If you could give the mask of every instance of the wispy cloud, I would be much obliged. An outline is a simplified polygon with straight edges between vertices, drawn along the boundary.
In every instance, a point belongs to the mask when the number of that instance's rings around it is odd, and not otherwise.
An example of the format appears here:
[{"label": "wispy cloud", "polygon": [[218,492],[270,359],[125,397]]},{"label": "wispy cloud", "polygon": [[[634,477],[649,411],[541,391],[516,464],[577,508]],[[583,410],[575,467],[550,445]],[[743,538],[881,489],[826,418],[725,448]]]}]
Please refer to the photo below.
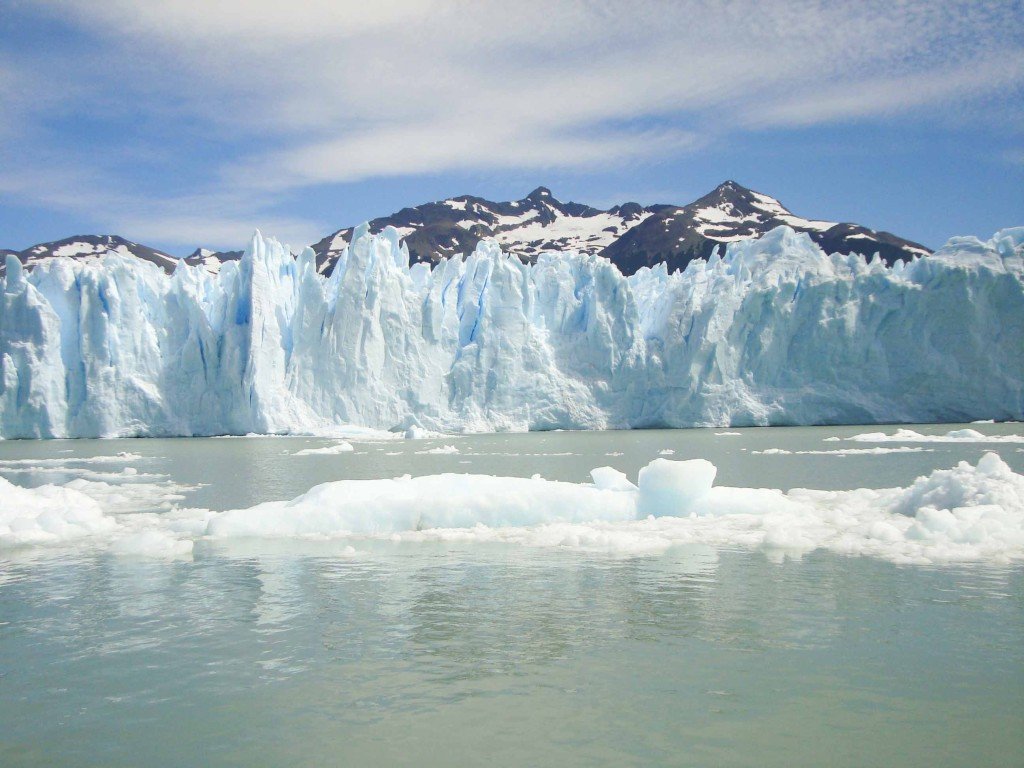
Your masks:
[{"label": "wispy cloud", "polygon": [[298,248],[309,243],[321,230],[316,222],[303,218],[279,214],[269,209],[269,199],[246,192],[237,193],[227,189],[217,189],[176,196],[153,195],[141,196],[133,193],[122,184],[112,183],[108,174],[90,168],[86,165],[65,168],[52,166],[23,165],[0,168],[0,194],[16,199],[31,199],[50,208],[96,219],[101,233],[126,235],[135,239],[160,241],[190,248],[202,245],[239,248],[257,227]]},{"label": "wispy cloud", "polygon": [[1011,89],[1024,81],[1024,49],[990,52],[971,62],[970,66],[950,65],[921,72],[854,80],[832,84],[814,85],[789,98],[782,99],[774,103],[759,105],[748,113],[747,122],[754,126],[797,126],[900,114],[924,107],[946,105],[975,100],[983,96],[1011,93],[1011,98],[1016,98]]},{"label": "wispy cloud", "polygon": [[[725,133],[872,119],[966,103],[1021,88],[1024,78],[1019,4],[990,2],[752,2],[454,2],[250,2],[239,6],[187,0],[140,3],[127,0],[55,0],[34,5],[39,18],[58,20],[79,45],[64,48],[58,39],[36,51],[18,47],[14,66],[0,71],[0,91],[21,125],[16,137],[0,137],[19,157],[20,195],[50,198],[52,205],[82,205],[112,225],[130,224],[140,236],[222,243],[256,215],[269,218],[282,191],[367,179],[455,171],[597,167],[694,152]],[[125,128],[129,144],[181,164],[180,179],[162,189],[123,172],[124,145],[67,137],[67,125],[82,116]],[[45,185],[31,182],[41,168],[64,166],[94,180],[103,192],[60,202]],[[59,98],[60,115],[38,109],[17,84],[30,76]],[[316,223],[285,217],[291,230],[317,234]],[[197,147],[208,154],[209,162],[196,169]]]}]

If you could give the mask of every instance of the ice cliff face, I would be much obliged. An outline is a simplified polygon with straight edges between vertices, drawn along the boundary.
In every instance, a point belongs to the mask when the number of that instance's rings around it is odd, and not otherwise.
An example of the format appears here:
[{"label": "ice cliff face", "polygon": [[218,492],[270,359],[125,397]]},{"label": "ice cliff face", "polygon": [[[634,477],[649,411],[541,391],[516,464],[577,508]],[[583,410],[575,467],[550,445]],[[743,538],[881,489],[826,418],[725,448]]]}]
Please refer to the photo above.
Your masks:
[{"label": "ice cliff face", "polygon": [[758,240],[732,243],[725,256],[691,263],[683,273],[644,268],[627,279],[603,257],[568,254],[544,254],[531,266],[503,254],[495,242],[484,240],[469,257],[412,266],[394,228],[374,237],[359,229],[328,278],[318,274],[310,248],[294,259],[284,246],[257,233],[240,261],[226,262],[217,275],[183,262],[170,277],[154,264],[114,253],[94,262],[54,258],[27,273],[9,257],[0,302],[0,436],[25,437],[230,434],[315,431],[340,424],[448,430],[478,430],[958,420],[1024,418],[1024,227],[1001,231],[989,242],[957,237],[931,257],[889,267],[877,259],[825,254],[805,235],[782,226]]}]

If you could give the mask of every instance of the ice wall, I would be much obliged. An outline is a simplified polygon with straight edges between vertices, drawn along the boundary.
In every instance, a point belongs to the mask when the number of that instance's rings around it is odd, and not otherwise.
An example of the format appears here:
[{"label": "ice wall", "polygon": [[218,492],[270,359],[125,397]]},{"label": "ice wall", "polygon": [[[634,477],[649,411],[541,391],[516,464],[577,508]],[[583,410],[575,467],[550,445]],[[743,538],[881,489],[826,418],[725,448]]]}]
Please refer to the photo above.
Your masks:
[{"label": "ice wall", "polygon": [[363,227],[328,278],[316,274],[312,250],[294,257],[280,243],[256,233],[242,260],[225,264],[217,276],[181,263],[170,278],[153,264],[113,254],[99,261],[48,260],[28,274],[9,256],[0,305],[0,434],[4,437],[187,435],[317,431],[341,424],[469,430],[884,422],[1024,418],[1024,228],[1002,230],[990,241],[956,237],[931,257],[887,267],[877,259],[823,253],[808,237],[781,226],[760,239],[731,244],[724,256],[692,263],[684,272],[668,274],[662,265],[624,278],[609,261],[593,256],[547,253],[531,266],[503,254],[493,241],[483,241],[469,257],[411,266],[395,229],[371,237]]}]

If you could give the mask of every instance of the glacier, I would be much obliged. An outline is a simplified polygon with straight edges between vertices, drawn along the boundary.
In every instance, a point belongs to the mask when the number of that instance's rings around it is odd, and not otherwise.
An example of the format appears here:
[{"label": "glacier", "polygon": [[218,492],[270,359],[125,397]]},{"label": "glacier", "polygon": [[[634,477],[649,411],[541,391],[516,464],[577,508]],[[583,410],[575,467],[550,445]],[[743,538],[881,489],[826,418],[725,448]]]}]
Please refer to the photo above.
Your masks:
[{"label": "glacier", "polygon": [[1024,419],[1024,226],[999,231],[989,241],[955,237],[931,256],[887,266],[878,258],[824,253],[807,236],[782,225],[759,239],[730,243],[726,250],[671,274],[663,265],[625,277],[605,258],[575,253],[543,253],[534,264],[523,263],[486,239],[468,256],[413,265],[396,229],[372,236],[363,225],[328,276],[318,275],[311,248],[294,256],[286,246],[257,232],[240,260],[224,263],[218,274],[181,262],[170,276],[154,264],[114,253],[97,260],[49,259],[28,272],[10,255],[0,301],[0,438],[31,438],[319,433],[350,424],[386,430],[460,432],[519,430],[1003,420]]}]

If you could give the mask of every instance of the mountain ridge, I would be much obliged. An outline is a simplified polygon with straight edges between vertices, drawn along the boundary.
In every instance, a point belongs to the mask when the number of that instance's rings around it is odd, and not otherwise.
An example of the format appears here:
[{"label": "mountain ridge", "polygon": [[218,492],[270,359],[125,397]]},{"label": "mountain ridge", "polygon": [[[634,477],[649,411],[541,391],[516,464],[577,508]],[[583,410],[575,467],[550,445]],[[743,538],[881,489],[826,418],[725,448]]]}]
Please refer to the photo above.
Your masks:
[{"label": "mountain ridge", "polygon": [[[605,210],[580,203],[559,201],[548,188],[541,185],[519,200],[494,202],[474,195],[462,195],[407,208],[367,222],[370,233],[378,233],[388,226],[395,227],[409,249],[411,261],[436,263],[442,259],[470,252],[483,238],[492,237],[508,252],[529,263],[544,251],[574,251],[607,257],[626,275],[664,261],[670,270],[683,269],[693,259],[709,257],[716,247],[722,248],[730,242],[761,236],[783,223],[806,234],[827,252],[858,253],[870,257],[877,252],[887,264],[932,253],[927,247],[888,232],[873,230],[858,224],[807,219],[793,213],[774,198],[728,180],[688,205],[622,203]],[[28,269],[50,257],[97,258],[111,252],[126,253],[156,264],[170,273],[179,260],[216,272],[224,262],[239,259],[242,251],[214,251],[200,247],[183,259],[115,235],[75,235],[61,240],[37,244],[22,251],[2,250],[0,256],[15,254]],[[312,245],[319,273],[328,273],[349,242],[356,226],[336,230]]]}]

